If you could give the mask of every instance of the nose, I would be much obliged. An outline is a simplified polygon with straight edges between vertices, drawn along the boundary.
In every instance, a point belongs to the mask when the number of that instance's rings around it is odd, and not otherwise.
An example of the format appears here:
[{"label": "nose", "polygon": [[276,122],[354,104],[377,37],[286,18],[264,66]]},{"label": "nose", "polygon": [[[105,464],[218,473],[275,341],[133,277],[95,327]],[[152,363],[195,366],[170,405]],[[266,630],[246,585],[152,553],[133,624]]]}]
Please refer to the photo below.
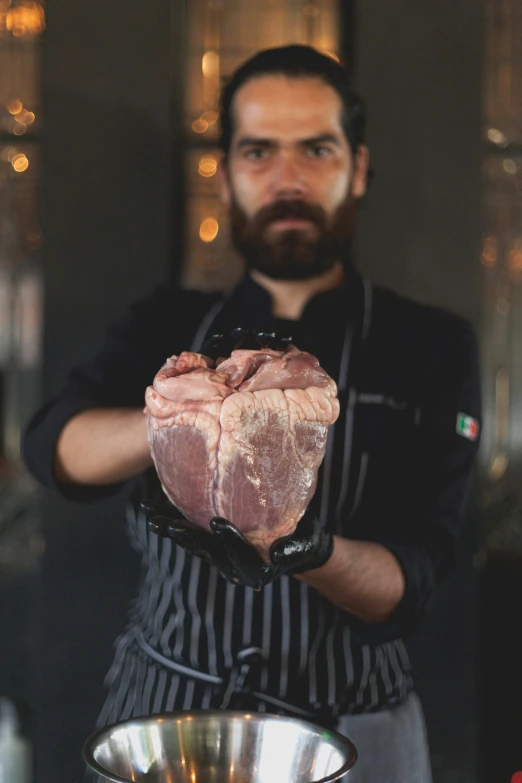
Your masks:
[{"label": "nose", "polygon": [[279,199],[303,198],[306,193],[306,183],[303,171],[298,162],[292,154],[283,154],[279,158],[275,167],[273,184],[274,190],[274,196]]}]

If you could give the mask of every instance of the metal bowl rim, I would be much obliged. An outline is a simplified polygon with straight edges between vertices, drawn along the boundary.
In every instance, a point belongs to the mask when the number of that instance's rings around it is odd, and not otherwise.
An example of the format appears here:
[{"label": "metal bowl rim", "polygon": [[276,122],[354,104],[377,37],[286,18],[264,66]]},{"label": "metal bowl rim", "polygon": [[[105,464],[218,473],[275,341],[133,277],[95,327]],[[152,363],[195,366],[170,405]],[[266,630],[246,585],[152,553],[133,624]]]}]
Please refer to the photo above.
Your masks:
[{"label": "metal bowl rim", "polygon": [[191,710],[156,713],[151,715],[122,720],[101,729],[90,735],[83,745],[82,750],[82,757],[85,763],[96,773],[116,783],[133,783],[133,780],[112,773],[96,761],[93,754],[93,749],[95,745],[103,736],[120,727],[131,724],[145,723],[160,719],[176,720],[191,717],[222,717],[226,714],[232,717],[243,717],[249,715],[251,720],[262,722],[269,720],[281,720],[288,723],[298,723],[318,732],[328,731],[337,746],[341,746],[343,750],[348,751],[347,761],[335,772],[325,777],[308,782],[311,783],[331,783],[338,780],[352,768],[356,761],[358,755],[354,744],[346,737],[333,730],[313,723],[289,716],[266,713],[257,713],[252,711],[220,710],[196,710]]}]

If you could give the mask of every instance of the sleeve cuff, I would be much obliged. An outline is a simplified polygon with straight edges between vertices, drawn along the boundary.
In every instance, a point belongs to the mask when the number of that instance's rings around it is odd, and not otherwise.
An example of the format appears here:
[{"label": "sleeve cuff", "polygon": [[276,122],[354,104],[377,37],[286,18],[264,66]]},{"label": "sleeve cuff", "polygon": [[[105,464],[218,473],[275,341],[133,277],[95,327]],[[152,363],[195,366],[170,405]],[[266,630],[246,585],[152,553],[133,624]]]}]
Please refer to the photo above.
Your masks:
[{"label": "sleeve cuff", "polygon": [[371,540],[375,543],[380,544],[389,550],[395,557],[403,572],[405,583],[404,594],[399,604],[386,621],[378,623],[365,621],[355,617],[351,620],[350,625],[354,633],[361,643],[370,643],[379,644],[402,638],[410,633],[418,624],[423,615],[433,593],[433,589],[437,580],[434,559],[434,553],[430,553],[424,549],[416,549],[413,556],[411,546],[383,540]]},{"label": "sleeve cuff", "polygon": [[65,424],[77,414],[89,409],[99,407],[98,403],[87,397],[75,395],[69,398],[63,397],[58,406],[55,399],[38,412],[29,424],[22,440],[22,455],[28,469],[43,486],[57,492],[63,497],[69,500],[82,503],[93,502],[114,495],[123,487],[122,483],[102,486],[82,485],[64,483],[57,480],[54,473],[54,460],[56,445],[59,435]]}]

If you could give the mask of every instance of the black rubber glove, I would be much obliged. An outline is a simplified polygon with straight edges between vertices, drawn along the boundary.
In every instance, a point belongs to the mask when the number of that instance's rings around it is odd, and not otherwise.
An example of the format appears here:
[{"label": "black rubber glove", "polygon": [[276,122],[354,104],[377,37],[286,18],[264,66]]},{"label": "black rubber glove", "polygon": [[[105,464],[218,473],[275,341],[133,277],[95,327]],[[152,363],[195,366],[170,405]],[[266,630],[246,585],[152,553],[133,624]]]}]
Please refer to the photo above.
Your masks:
[{"label": "black rubber glove", "polygon": [[215,360],[224,357],[229,357],[232,351],[237,349],[258,350],[265,348],[276,350],[285,351],[292,342],[291,337],[277,330],[267,331],[262,329],[237,327],[230,332],[215,334],[208,338],[202,347],[200,353]]},{"label": "black rubber glove", "polygon": [[300,573],[322,566],[330,557],[333,547],[333,535],[322,528],[317,519],[310,512],[305,512],[294,533],[276,540],[269,549],[270,563],[265,562],[254,548],[234,525],[224,518],[216,517],[210,520],[210,532],[188,521],[173,505],[165,503],[160,506],[145,500],[140,506],[147,516],[149,530],[161,536],[170,538],[186,550],[208,562],[229,582],[259,589],[284,574]]},{"label": "black rubber glove", "polygon": [[314,515],[308,509],[299,522],[294,533],[276,540],[269,549],[270,559],[277,576],[287,573],[292,574],[297,574],[321,567],[329,560],[333,550],[334,541],[333,534],[325,529]]}]

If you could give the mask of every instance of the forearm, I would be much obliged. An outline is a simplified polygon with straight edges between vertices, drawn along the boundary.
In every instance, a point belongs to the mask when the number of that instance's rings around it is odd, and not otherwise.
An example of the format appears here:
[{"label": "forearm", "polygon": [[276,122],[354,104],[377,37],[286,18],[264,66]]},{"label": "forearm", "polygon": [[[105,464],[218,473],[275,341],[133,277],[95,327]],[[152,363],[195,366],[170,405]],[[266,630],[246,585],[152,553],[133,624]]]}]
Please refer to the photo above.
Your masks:
[{"label": "forearm", "polygon": [[106,485],[115,484],[133,477],[150,466],[152,462],[147,435],[147,420],[142,408],[93,408],[74,416],[63,429],[57,443],[54,466],[55,476],[60,482],[89,485]]},{"label": "forearm", "polygon": [[404,594],[405,582],[403,571],[394,555],[388,549],[378,544],[335,537],[332,555],[324,566],[301,574],[297,577],[315,589],[341,609],[369,622],[385,622],[400,602]]}]

